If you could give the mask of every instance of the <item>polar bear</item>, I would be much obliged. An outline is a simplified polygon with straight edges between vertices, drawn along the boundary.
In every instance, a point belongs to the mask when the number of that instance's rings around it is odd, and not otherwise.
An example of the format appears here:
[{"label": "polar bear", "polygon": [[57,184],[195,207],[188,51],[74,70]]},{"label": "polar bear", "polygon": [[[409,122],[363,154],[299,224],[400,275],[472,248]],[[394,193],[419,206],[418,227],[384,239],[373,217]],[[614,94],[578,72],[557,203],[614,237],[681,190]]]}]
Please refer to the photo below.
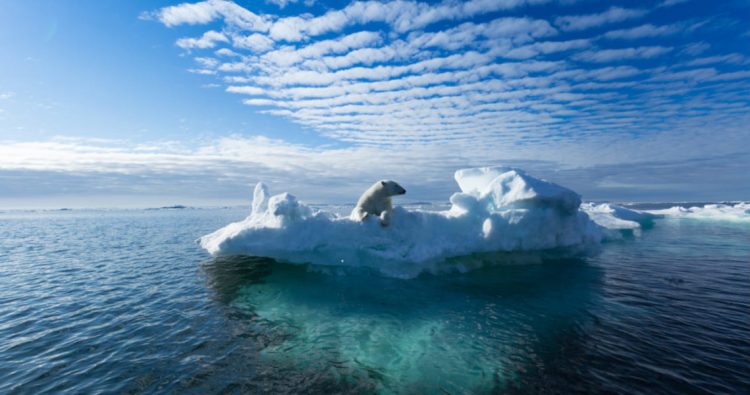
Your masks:
[{"label": "polar bear", "polygon": [[356,206],[349,217],[354,220],[361,221],[371,215],[379,216],[381,225],[388,226],[392,209],[391,197],[405,194],[406,190],[393,180],[382,180],[375,183],[368,189],[363,194],[359,199]]}]

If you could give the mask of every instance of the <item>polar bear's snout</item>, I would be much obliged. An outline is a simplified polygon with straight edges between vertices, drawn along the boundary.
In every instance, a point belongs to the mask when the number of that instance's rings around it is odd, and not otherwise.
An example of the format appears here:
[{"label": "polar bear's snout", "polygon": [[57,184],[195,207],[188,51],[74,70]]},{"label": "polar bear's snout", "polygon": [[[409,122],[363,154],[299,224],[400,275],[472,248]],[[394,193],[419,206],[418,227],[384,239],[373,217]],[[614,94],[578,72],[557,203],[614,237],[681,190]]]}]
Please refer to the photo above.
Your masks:
[{"label": "polar bear's snout", "polygon": [[394,181],[393,181],[384,180],[380,181],[381,186],[387,190],[390,190],[390,196],[401,195],[405,194],[406,190]]}]

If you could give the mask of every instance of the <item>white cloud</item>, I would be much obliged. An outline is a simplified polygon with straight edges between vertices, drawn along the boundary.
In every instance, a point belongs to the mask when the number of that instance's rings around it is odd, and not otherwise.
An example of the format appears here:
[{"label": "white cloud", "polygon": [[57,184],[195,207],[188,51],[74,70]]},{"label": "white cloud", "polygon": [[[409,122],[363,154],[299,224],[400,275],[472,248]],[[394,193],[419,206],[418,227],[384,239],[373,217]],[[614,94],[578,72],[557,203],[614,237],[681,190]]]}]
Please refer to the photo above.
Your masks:
[{"label": "white cloud", "polygon": [[216,71],[215,70],[205,69],[188,69],[187,71],[194,74],[207,75],[215,75],[216,73]]},{"label": "white cloud", "polygon": [[211,69],[216,67],[219,63],[218,59],[207,57],[196,57],[194,60],[203,67],[206,68]]},{"label": "white cloud", "polygon": [[562,29],[568,31],[574,31],[587,29],[604,25],[606,24],[618,22],[643,16],[649,12],[642,9],[627,9],[619,7],[611,7],[606,11],[597,14],[581,15],[557,17],[555,20],[555,24]]},{"label": "white cloud", "polygon": [[646,24],[632,28],[611,31],[604,34],[603,37],[610,39],[627,39],[631,40],[649,37],[663,36],[677,33],[681,29],[676,25],[668,25],[656,26],[652,24]]},{"label": "white cloud", "polygon": [[211,48],[215,47],[217,42],[229,42],[228,38],[222,33],[211,30],[206,32],[199,38],[182,38],[177,40],[176,45],[184,49],[191,49],[195,48],[202,49]]},{"label": "white cloud", "polygon": [[591,70],[584,73],[586,77],[601,81],[608,81],[632,77],[642,73],[641,70],[631,66],[619,66],[615,67],[606,67],[604,68]]},{"label": "white cloud", "polygon": [[402,66],[377,66],[373,68],[357,67],[333,72],[305,70],[285,69],[277,74],[272,75],[255,77],[254,80],[260,84],[273,86],[310,85],[319,86],[343,82],[349,80],[384,80],[389,79],[407,74],[422,73],[434,70],[447,69],[463,69],[491,63],[492,57],[486,54],[471,51],[445,57],[430,59]]},{"label": "white cloud", "polygon": [[325,55],[343,53],[351,50],[378,44],[382,39],[380,33],[366,31],[362,31],[343,36],[337,39],[323,40],[314,43],[300,48],[291,47],[287,46],[265,54],[258,60],[261,62],[267,62],[272,63],[277,66],[288,67],[299,63],[307,59],[317,59]]},{"label": "white cloud", "polygon": [[361,1],[353,2],[340,10],[332,10],[321,16],[316,17],[296,16],[281,18],[274,22],[270,29],[270,35],[273,39],[294,42],[309,37],[340,31],[348,26],[379,22],[388,24],[396,31],[401,33],[423,28],[437,22],[447,20],[460,20],[474,16],[517,7],[525,5],[543,3],[548,0],[473,0],[461,3],[447,0],[437,4],[431,4],[414,1],[397,0],[384,2],[376,1]]},{"label": "white cloud", "polygon": [[652,81],[703,81],[714,77],[718,74],[715,68],[699,68],[697,69],[693,69],[682,71],[671,71],[660,73],[649,79]]},{"label": "white cloud", "polygon": [[[385,23],[397,32],[401,33],[423,28],[434,23],[447,20],[461,20],[478,15],[534,4],[544,3],[549,0],[476,0],[460,3],[447,0],[437,4],[429,4],[415,1],[401,0],[383,2],[377,1],[361,1],[353,2],[340,10],[332,10],[320,16],[301,15],[279,18],[267,15],[258,15],[232,2],[224,0],[209,0],[193,4],[187,3],[162,8],[145,16],[156,19],[168,26],[184,24],[205,24],[221,18],[231,27],[268,34],[267,40],[295,42],[323,34],[340,31],[345,27],[376,22]],[[556,24],[567,30],[579,30],[606,23],[615,22],[643,15],[647,11],[613,7],[603,13],[590,15],[560,17],[556,19]],[[518,35],[518,29],[525,29],[530,37],[554,34],[554,29],[546,21],[523,18],[502,18],[487,26],[489,37]],[[252,38],[256,45],[260,36]],[[249,48],[258,48],[251,44]],[[529,26],[530,20],[535,25]],[[188,40],[183,45],[190,45]]]},{"label": "white cloud", "polygon": [[483,46],[505,49],[513,44],[521,44],[533,41],[538,38],[552,36],[557,34],[557,30],[544,20],[526,18],[504,17],[485,23],[478,24],[467,22],[449,29],[433,32],[414,32],[408,35],[407,40],[409,47],[430,48],[440,48],[454,51],[465,47],[472,48]]},{"label": "white cloud", "polygon": [[[719,74],[708,78],[709,81],[726,81],[741,80],[750,78],[750,70],[744,70],[742,71],[732,72]],[[741,105],[743,111],[745,110],[744,105]]]},{"label": "white cloud", "polygon": [[297,0],[266,0],[267,3],[275,4],[276,5],[280,8],[282,9],[286,7],[286,6],[290,4],[297,3]]},{"label": "white cloud", "polygon": [[303,18],[297,17],[288,17],[275,22],[270,29],[269,34],[271,38],[275,40],[298,41],[303,40],[306,36],[303,30],[307,22]]},{"label": "white cloud", "polygon": [[750,60],[747,56],[737,53],[732,53],[732,54],[712,56],[710,57],[704,57],[695,59],[688,62],[684,65],[691,66],[701,66],[710,64],[723,63],[742,65],[750,64]]},{"label": "white cloud", "polygon": [[254,33],[249,35],[233,35],[232,38],[233,45],[237,48],[244,49],[249,49],[256,53],[262,53],[271,50],[274,46],[274,41],[263,34]]},{"label": "white cloud", "polygon": [[[260,136],[248,137],[232,136],[191,144],[168,141],[155,141],[136,144],[125,141],[97,141],[59,138],[45,141],[0,141],[0,179],[14,172],[24,172],[24,180],[44,180],[32,183],[38,189],[55,179],[65,179],[65,174],[81,174],[96,181],[97,194],[113,193],[137,195],[178,191],[183,197],[201,195],[220,201],[229,195],[249,204],[253,185],[260,180],[271,184],[274,192],[291,191],[305,201],[353,203],[372,180],[388,177],[410,186],[410,199],[439,200],[446,199],[455,188],[451,174],[458,167],[500,164],[518,166],[584,193],[585,198],[600,196],[608,190],[600,185],[607,177],[635,167],[636,183],[651,183],[655,185],[679,178],[680,172],[660,173],[659,168],[681,166],[711,153],[711,161],[702,160],[712,171],[700,172],[694,169],[685,180],[686,191],[721,174],[722,182],[739,182],[740,174],[731,168],[750,165],[750,157],[742,149],[750,142],[741,122],[749,121],[746,112],[733,126],[717,123],[726,129],[722,139],[716,139],[714,130],[686,128],[674,123],[670,132],[648,136],[635,137],[628,135],[595,136],[576,142],[557,139],[543,146],[516,145],[509,143],[490,146],[457,140],[447,151],[444,144],[416,144],[394,147],[366,146],[339,148],[306,146]],[[544,157],[546,161],[528,161],[529,156]],[[92,189],[77,191],[91,197]],[[80,181],[67,185],[74,190]],[[322,181],[328,186],[323,191],[319,186]],[[27,195],[35,192],[26,188]]]},{"label": "white cloud", "polygon": [[167,26],[176,26],[184,24],[196,25],[197,24],[206,24],[222,18],[229,24],[241,28],[253,31],[267,31],[270,26],[270,24],[266,17],[262,17],[231,1],[223,0],[207,0],[196,3],[184,3],[173,6],[164,7],[152,13],[142,14],[141,18],[154,18]]},{"label": "white cloud", "polygon": [[267,92],[264,89],[252,86],[231,86],[227,88],[227,92],[243,94],[250,95],[266,95]]},{"label": "white cloud", "polygon": [[590,45],[590,40],[586,39],[577,39],[579,40],[574,40],[554,42],[539,42],[519,47],[514,48],[504,53],[502,56],[507,58],[516,59],[526,59],[542,55],[559,52],[566,51],[573,49],[578,49],[586,47]]},{"label": "white cloud", "polygon": [[696,56],[708,50],[712,46],[708,43],[704,42],[694,42],[696,43],[691,43],[685,46],[681,51],[683,54],[691,56]]},{"label": "white cloud", "polygon": [[651,46],[647,47],[626,48],[616,49],[592,50],[579,53],[573,56],[573,59],[580,61],[602,63],[618,61],[621,62],[630,59],[641,59],[657,57],[672,51],[672,47]]},{"label": "white cloud", "polygon": [[227,48],[222,48],[215,51],[215,55],[225,57],[233,57],[240,56],[239,54]]},{"label": "white cloud", "polygon": [[675,5],[684,3],[690,1],[688,0],[664,0],[656,6],[660,8],[665,7],[670,7]]},{"label": "white cloud", "polygon": [[157,19],[162,23],[168,26],[175,26],[181,24],[204,24],[212,21],[219,17],[219,13],[216,8],[216,1],[204,1],[197,3],[183,3],[179,5],[166,7],[154,12],[141,14],[141,19],[146,19],[153,18]]},{"label": "white cloud", "polygon": [[[650,23],[604,32],[593,28],[646,16],[647,10],[614,7],[597,14],[565,16],[555,19],[554,25],[543,19],[492,14],[497,10],[533,4],[525,1],[489,1],[424,3],[406,0],[353,2],[317,15],[257,15],[265,23],[242,28],[219,11],[212,21],[222,20],[221,30],[231,41],[231,49],[209,50],[208,56],[196,59],[203,73],[216,73],[227,92],[242,95],[239,99],[253,111],[284,118],[362,155],[396,147],[408,149],[410,161],[399,166],[429,164],[457,152],[480,165],[499,157],[517,159],[542,156],[563,165],[627,161],[646,153],[625,137],[638,135],[644,140],[680,145],[672,140],[677,129],[698,137],[707,123],[717,130],[736,130],[749,117],[741,113],[750,97],[742,90],[750,87],[746,72],[737,69],[739,58],[732,54],[692,59],[710,47],[705,43],[685,43],[691,32],[677,34],[686,21],[673,21],[669,26]],[[310,155],[346,156],[351,151],[287,147],[287,155],[311,162]],[[622,41],[652,37],[661,39],[670,35],[668,44],[621,48]],[[563,155],[554,150],[572,140]],[[663,55],[679,51],[678,61]],[[489,20],[477,21],[479,14],[487,14]]]}]

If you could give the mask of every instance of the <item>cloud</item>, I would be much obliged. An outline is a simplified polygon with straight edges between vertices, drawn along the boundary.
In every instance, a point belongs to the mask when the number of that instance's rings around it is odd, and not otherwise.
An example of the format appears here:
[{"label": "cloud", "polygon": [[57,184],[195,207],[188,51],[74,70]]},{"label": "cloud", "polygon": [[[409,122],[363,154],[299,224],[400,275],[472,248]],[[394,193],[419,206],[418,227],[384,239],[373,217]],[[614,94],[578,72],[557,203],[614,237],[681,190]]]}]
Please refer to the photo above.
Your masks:
[{"label": "cloud", "polygon": [[217,59],[209,57],[198,57],[194,58],[194,60],[203,67],[206,68],[211,69],[216,67],[219,63]]},{"label": "cloud", "polygon": [[[299,1],[297,0],[266,0],[267,3],[274,4],[278,6],[281,9],[285,8],[286,6],[290,4],[296,3]],[[309,6],[309,5],[313,4],[308,1],[305,1],[305,4]]]},{"label": "cloud", "polygon": [[188,69],[187,71],[194,74],[207,75],[215,75],[217,74],[215,70],[205,69]]},{"label": "cloud", "polygon": [[191,49],[195,48],[200,49],[212,48],[216,46],[216,43],[221,42],[229,42],[228,38],[222,33],[210,30],[206,32],[199,38],[182,38],[176,41],[176,45],[184,49]]},{"label": "cloud", "polygon": [[239,54],[232,50],[228,48],[221,48],[216,51],[215,50],[215,55],[225,57],[233,57],[240,56]]},{"label": "cloud", "polygon": [[690,56],[695,56],[700,54],[708,50],[712,46],[708,43],[704,42],[696,42],[686,45],[681,51],[681,53]]},{"label": "cloud", "polygon": [[299,63],[307,59],[318,59],[325,55],[343,53],[348,51],[378,44],[382,39],[381,34],[376,32],[362,31],[343,36],[337,39],[323,40],[314,43],[300,48],[290,47],[286,47],[264,54],[258,61],[262,63],[271,63],[278,67],[288,67]]},{"label": "cloud", "polygon": [[590,78],[601,81],[608,81],[636,76],[642,73],[641,70],[631,66],[618,66],[616,67],[607,67],[598,69],[594,69],[586,72],[578,79]]},{"label": "cloud", "polygon": [[[410,182],[420,182],[417,173],[450,174],[452,167],[510,162],[530,164],[542,170],[595,166],[599,168],[659,160],[679,162],[712,156],[729,158],[749,143],[747,134],[750,76],[742,67],[747,61],[744,52],[713,54],[711,36],[699,36],[692,27],[709,20],[662,18],[662,12],[614,6],[601,12],[556,17],[532,8],[545,1],[445,1],[430,3],[410,0],[357,1],[306,12],[255,13],[232,2],[213,0],[164,8],[148,15],[168,26],[209,24],[202,36],[180,42],[196,54],[193,72],[216,76],[215,82],[248,106],[248,111],[278,117],[300,126],[311,140],[329,143],[338,148],[294,145],[282,141],[240,137],[206,143],[184,155],[200,157],[216,172],[248,171],[305,184],[295,176],[297,172],[341,180],[371,177],[349,165],[369,162],[379,171],[401,171]],[[544,165],[528,159],[545,157]],[[565,4],[547,9],[566,11]],[[177,154],[163,148],[161,154]]]},{"label": "cloud", "polygon": [[587,39],[580,39],[576,40],[573,40],[557,42],[539,42],[511,49],[502,56],[513,59],[526,59],[535,57],[541,54],[548,54],[566,51],[588,47],[592,43]]},{"label": "cloud", "polygon": [[664,0],[657,5],[658,8],[669,7],[687,2],[691,0]]},{"label": "cloud", "polygon": [[252,86],[231,86],[227,88],[227,92],[243,94],[250,95],[266,95],[267,91],[261,88],[256,87]]},{"label": "cloud", "polygon": [[232,41],[234,46],[239,49],[249,49],[256,53],[262,53],[271,50],[274,46],[275,42],[266,36],[267,35],[256,33],[248,35],[232,35]]},{"label": "cloud", "polygon": [[605,12],[594,14],[556,17],[555,21],[555,25],[566,31],[574,31],[583,30],[608,24],[627,20],[644,16],[649,12],[642,9],[627,9],[619,7],[611,7]]},{"label": "cloud", "polygon": [[732,53],[732,54],[712,56],[708,57],[696,58],[684,64],[687,66],[701,66],[710,64],[723,63],[731,64],[742,65],[750,64],[750,58],[744,55],[737,53]]},{"label": "cloud", "polygon": [[624,61],[630,59],[644,59],[656,57],[670,52],[673,48],[669,47],[655,46],[650,46],[648,47],[624,48],[618,49],[592,50],[579,53],[573,56],[573,59],[580,61],[588,62],[603,63],[617,61]]},{"label": "cloud", "polygon": [[354,2],[340,10],[332,10],[319,17],[293,17],[281,18],[274,23],[270,30],[271,37],[277,40],[298,41],[306,37],[316,36],[332,32],[337,32],[348,26],[380,22],[390,25],[393,30],[401,33],[423,28],[437,22],[448,20],[460,20],[478,15],[515,8],[526,5],[543,3],[547,0],[472,0],[464,2],[444,1],[437,4],[430,4],[421,2],[397,0],[384,2],[374,1],[360,1]]},{"label": "cloud", "polygon": [[611,31],[604,34],[603,37],[610,39],[620,39],[633,40],[648,37],[658,37],[677,33],[681,29],[676,25],[668,25],[656,26],[652,24],[646,24],[632,28]]},{"label": "cloud", "polygon": [[704,81],[714,77],[718,74],[715,68],[696,68],[698,69],[693,69],[681,71],[669,71],[661,73],[650,78],[650,81],[688,81],[692,82],[699,81]]},{"label": "cloud", "polygon": [[255,31],[267,31],[270,26],[269,22],[266,17],[262,17],[231,1],[223,0],[207,0],[196,3],[183,3],[173,6],[164,7],[154,12],[141,14],[141,19],[155,19],[167,26],[171,27],[186,24],[190,25],[205,24],[210,23],[222,17],[227,23],[240,28]]},{"label": "cloud", "polygon": [[[443,201],[456,189],[451,175],[457,167],[506,164],[522,167],[534,174],[571,187],[590,198],[631,197],[612,183],[612,179],[641,188],[633,198],[643,198],[643,190],[652,190],[667,198],[686,198],[725,199],[737,192],[721,185],[741,184],[742,170],[750,164],[750,156],[742,148],[748,139],[743,128],[728,129],[725,140],[711,139],[713,131],[676,129],[669,133],[643,138],[623,136],[592,139],[583,144],[575,142],[557,142],[540,150],[526,146],[488,147],[457,143],[447,152],[441,144],[404,145],[395,150],[388,147],[366,146],[340,148],[307,146],[259,136],[251,137],[232,136],[190,144],[171,141],[156,141],[141,143],[61,138],[45,141],[3,141],[0,145],[0,180],[7,193],[4,197],[67,194],[87,194],[87,204],[92,204],[92,195],[128,195],[140,198],[157,195],[186,199],[198,197],[210,198],[217,204],[228,201],[249,203],[252,187],[258,181],[268,182],[276,192],[291,191],[306,201],[353,203],[372,180],[389,177],[411,187],[409,199]],[[715,185],[717,190],[700,196],[701,190],[694,185]],[[677,195],[663,184],[680,185]],[[531,152],[545,160],[527,160]],[[693,144],[699,137],[705,143],[700,146]],[[697,160],[701,165],[696,168],[689,163]],[[13,179],[24,179],[24,187]]]},{"label": "cloud", "polygon": [[[340,10],[332,10],[318,17],[306,15],[280,18],[256,14],[230,1],[222,0],[209,0],[196,3],[186,3],[162,8],[154,12],[141,14],[141,19],[155,19],[169,27],[185,24],[207,24],[221,18],[231,27],[256,32],[268,33],[269,37],[275,41],[297,42],[312,37],[332,32],[338,32],[348,26],[379,22],[389,24],[395,31],[405,32],[423,28],[434,23],[446,20],[460,20],[478,15],[515,8],[526,5],[544,3],[550,0],[472,0],[459,3],[447,0],[437,4],[431,4],[415,1],[399,0],[382,2],[378,1],[356,1]],[[284,6],[290,2],[280,0],[276,3]]]}]

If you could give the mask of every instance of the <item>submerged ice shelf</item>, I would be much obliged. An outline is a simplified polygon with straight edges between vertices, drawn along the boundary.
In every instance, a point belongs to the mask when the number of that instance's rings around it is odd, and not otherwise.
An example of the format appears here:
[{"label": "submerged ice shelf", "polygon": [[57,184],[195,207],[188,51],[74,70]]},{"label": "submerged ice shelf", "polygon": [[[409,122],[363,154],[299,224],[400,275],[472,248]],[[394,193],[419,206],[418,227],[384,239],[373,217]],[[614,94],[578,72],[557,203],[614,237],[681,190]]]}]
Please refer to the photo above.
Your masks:
[{"label": "submerged ice shelf", "polygon": [[[450,197],[451,208],[441,211],[409,210],[395,206],[390,226],[382,227],[377,219],[372,217],[360,222],[345,216],[311,208],[287,193],[270,196],[265,184],[256,185],[251,213],[245,220],[231,224],[199,239],[200,245],[212,255],[248,255],[270,257],[283,262],[343,266],[362,266],[375,268],[390,275],[412,277],[426,270],[431,270],[453,258],[485,253],[563,250],[567,252],[584,253],[599,245],[603,240],[620,238],[626,234],[652,226],[654,219],[667,215],[699,214],[697,210],[646,213],[611,204],[581,203],[581,197],[572,190],[547,181],[535,178],[518,169],[502,167],[460,169],[453,175],[461,190]],[[739,205],[733,208],[720,207],[711,209],[723,213],[733,210],[746,213],[747,207]],[[462,269],[461,265],[452,265],[451,269]]]}]

